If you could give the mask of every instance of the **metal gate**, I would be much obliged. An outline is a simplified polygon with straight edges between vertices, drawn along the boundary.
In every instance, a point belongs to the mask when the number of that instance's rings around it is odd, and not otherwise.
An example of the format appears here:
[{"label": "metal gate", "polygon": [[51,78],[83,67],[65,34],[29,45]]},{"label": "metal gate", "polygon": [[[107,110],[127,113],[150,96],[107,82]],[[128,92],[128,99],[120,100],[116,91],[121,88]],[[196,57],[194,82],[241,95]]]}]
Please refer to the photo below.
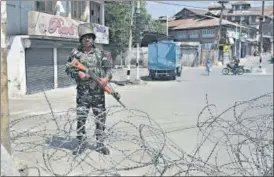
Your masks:
[{"label": "metal gate", "polygon": [[25,50],[26,66],[26,80],[27,94],[31,94],[43,91],[49,90],[54,88],[54,68],[53,53],[53,49],[51,48],[30,48]]},{"label": "metal gate", "polygon": [[182,65],[185,66],[190,66],[192,67],[200,64],[199,57],[198,48],[195,46],[188,46],[184,45],[186,46],[181,47],[182,59]]},{"label": "metal gate", "polygon": [[66,64],[68,59],[69,55],[70,54],[72,49],[68,48],[59,48],[61,49],[57,49],[57,61],[58,69],[57,73],[58,77],[58,87],[61,88],[67,87],[76,84],[74,78],[73,80],[70,76],[69,77],[65,71]]}]

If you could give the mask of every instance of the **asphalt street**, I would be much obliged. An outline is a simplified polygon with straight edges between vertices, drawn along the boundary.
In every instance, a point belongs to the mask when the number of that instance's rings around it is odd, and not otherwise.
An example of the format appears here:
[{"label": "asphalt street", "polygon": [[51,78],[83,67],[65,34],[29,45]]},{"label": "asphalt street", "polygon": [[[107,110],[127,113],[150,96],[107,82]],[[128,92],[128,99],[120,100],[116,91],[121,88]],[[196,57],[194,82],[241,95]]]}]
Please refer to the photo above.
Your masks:
[{"label": "asphalt street", "polygon": [[[216,112],[220,112],[231,106],[237,101],[247,100],[273,91],[273,66],[265,60],[264,65],[267,69],[267,74],[253,73],[246,73],[243,75],[231,75],[225,76],[221,74],[222,67],[213,68],[211,74],[207,75],[204,68],[184,68],[181,77],[175,81],[167,80],[162,80],[152,81],[147,77],[148,73],[144,68],[140,70],[140,75],[144,82],[139,85],[131,85],[119,86],[112,84],[115,90],[119,92],[121,96],[121,100],[128,108],[141,110],[145,112],[167,132],[169,138],[175,142],[180,148],[187,152],[191,153],[197,142],[196,135],[198,130],[194,129],[182,130],[185,128],[195,126],[200,112],[206,105],[206,94],[210,104],[216,104]],[[11,121],[26,115],[44,113],[50,110],[47,102],[43,93],[32,95],[10,99],[10,107]],[[60,89],[46,92],[47,96],[52,108],[54,112],[64,111],[75,106],[75,87]],[[116,70],[114,80],[119,81],[126,79],[126,70]],[[111,96],[107,96],[107,106],[117,105],[117,103]],[[246,65],[257,67],[257,61],[255,59],[246,63]],[[136,78],[136,69],[132,69],[132,79]],[[24,124],[20,127],[24,130],[24,126],[29,126],[30,122]],[[106,120],[111,122],[114,120]]]}]

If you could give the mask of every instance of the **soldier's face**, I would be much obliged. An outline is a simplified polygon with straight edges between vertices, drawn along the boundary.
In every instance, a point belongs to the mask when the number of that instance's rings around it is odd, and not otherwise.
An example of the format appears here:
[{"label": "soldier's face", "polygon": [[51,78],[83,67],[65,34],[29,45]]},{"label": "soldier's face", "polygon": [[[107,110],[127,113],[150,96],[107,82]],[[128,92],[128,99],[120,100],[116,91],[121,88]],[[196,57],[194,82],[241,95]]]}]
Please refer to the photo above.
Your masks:
[{"label": "soldier's face", "polygon": [[89,47],[93,45],[94,43],[94,41],[92,35],[86,35],[84,36],[83,37],[82,42],[85,47]]}]

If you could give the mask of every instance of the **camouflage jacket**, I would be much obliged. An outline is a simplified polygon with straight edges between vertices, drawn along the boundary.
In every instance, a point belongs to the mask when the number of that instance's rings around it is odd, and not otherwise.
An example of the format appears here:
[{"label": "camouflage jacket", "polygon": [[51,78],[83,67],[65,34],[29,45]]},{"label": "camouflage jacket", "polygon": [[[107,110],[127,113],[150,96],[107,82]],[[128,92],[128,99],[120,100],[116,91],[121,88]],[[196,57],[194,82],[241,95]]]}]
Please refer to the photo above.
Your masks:
[{"label": "camouflage jacket", "polygon": [[108,77],[112,78],[111,64],[109,60],[105,57],[104,56],[102,51],[97,48],[93,48],[92,52],[88,53],[84,52],[81,46],[79,46],[78,49],[73,49],[71,52],[67,62],[65,72],[72,78],[76,80],[77,85],[77,89],[85,88],[94,89],[99,89],[99,88],[98,84],[94,81],[88,80],[85,81],[80,79],[78,75],[79,70],[71,66],[71,64],[72,60],[76,58],[81,63],[89,70],[93,71],[95,74],[101,78]]}]

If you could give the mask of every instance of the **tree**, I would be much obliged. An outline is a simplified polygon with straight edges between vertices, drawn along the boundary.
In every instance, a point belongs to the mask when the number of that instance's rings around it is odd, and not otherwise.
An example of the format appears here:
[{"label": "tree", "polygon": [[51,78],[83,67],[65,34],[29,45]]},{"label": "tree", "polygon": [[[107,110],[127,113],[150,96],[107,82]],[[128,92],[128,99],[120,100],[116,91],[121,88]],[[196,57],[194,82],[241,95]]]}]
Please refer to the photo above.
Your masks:
[{"label": "tree", "polygon": [[166,28],[165,24],[164,24],[157,20],[151,20],[150,23],[149,27],[149,31],[152,32],[163,34],[166,34]]},{"label": "tree", "polygon": [[[152,20],[151,15],[147,11],[145,7],[146,2],[142,1],[140,3],[140,13],[137,20],[137,15],[136,11],[137,3],[136,1],[125,1],[123,2],[106,2],[105,9],[106,26],[110,27],[109,28],[109,32],[110,36],[109,35],[111,50],[114,59],[119,54],[125,53],[129,47],[136,43],[136,41],[140,36],[140,32],[147,31],[165,33],[165,27],[160,22]],[[133,10],[135,10],[132,17],[132,6],[134,6]],[[131,20],[133,20],[133,26],[131,26]],[[131,40],[131,34],[133,37]],[[129,29],[132,27],[131,31]]]},{"label": "tree", "polygon": [[128,10],[131,6],[131,2],[125,2],[121,3],[117,2],[108,2],[105,7],[106,17],[106,24],[109,28],[110,42],[110,46],[112,46],[112,52],[115,52],[116,55],[125,52],[127,48],[127,44],[129,36],[129,32],[128,29],[130,25],[130,11]]}]

